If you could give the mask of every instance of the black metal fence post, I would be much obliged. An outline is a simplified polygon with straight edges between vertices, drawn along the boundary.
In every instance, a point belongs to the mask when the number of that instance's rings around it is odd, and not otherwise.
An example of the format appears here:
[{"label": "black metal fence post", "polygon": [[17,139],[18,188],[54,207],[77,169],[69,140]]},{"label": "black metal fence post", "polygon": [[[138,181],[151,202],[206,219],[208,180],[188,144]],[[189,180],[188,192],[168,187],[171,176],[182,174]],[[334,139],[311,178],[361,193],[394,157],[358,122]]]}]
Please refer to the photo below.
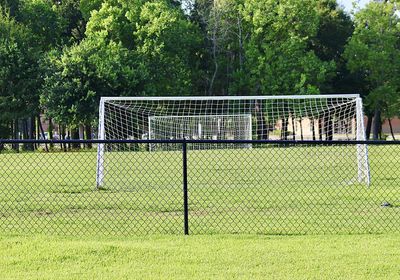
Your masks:
[{"label": "black metal fence post", "polygon": [[187,176],[187,145],[186,141],[183,141],[182,144],[183,174],[183,193],[184,213],[184,234],[187,235],[189,234],[189,230],[188,211],[188,195]]}]

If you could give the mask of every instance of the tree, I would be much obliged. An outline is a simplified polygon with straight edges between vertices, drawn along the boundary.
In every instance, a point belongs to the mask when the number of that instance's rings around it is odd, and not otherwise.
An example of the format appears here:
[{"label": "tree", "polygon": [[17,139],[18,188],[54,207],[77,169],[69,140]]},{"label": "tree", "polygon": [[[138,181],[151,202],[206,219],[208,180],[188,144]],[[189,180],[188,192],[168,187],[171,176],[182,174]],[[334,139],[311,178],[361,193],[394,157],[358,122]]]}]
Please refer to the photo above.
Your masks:
[{"label": "tree", "polygon": [[243,0],[227,0],[217,1],[199,0],[194,3],[191,12],[191,19],[200,26],[203,37],[203,45],[202,62],[201,67],[204,75],[203,90],[208,95],[239,95],[248,93],[248,72],[245,68],[245,57],[244,46],[249,34],[243,21],[243,17],[241,10],[243,4]]},{"label": "tree", "polygon": [[104,0],[80,0],[79,6],[80,8],[81,13],[83,17],[86,21],[89,21],[91,14],[92,11],[99,10],[101,7]]},{"label": "tree", "polygon": [[[18,138],[19,127],[21,121],[24,127],[23,132],[25,138],[29,138],[26,122],[28,118],[35,116],[38,112],[39,98],[36,90],[40,87],[40,82],[38,67],[38,61],[40,50],[35,44],[35,39],[29,29],[18,23],[8,14],[0,13],[0,110],[0,121],[4,130],[10,131],[13,138]],[[32,135],[32,127],[30,133]]]},{"label": "tree", "polygon": [[394,1],[387,1],[383,2],[372,2],[355,14],[355,30],[353,35],[346,48],[345,55],[348,61],[347,66],[353,72],[361,73],[367,83],[370,89],[366,100],[368,105],[374,108],[374,125],[373,138],[378,140],[381,129],[381,120],[382,116],[390,118],[398,113],[398,104],[400,89],[400,19],[398,14],[399,10]]},{"label": "tree", "polygon": [[[41,102],[46,110],[47,115],[59,123],[70,127],[76,130],[79,125],[85,125],[89,130],[97,116],[99,99],[102,95],[106,96],[123,95],[128,93],[137,88],[138,80],[137,75],[141,75],[145,71],[141,71],[140,65],[135,65],[135,61],[132,57],[127,49],[114,42],[107,44],[100,40],[91,39],[82,41],[80,44],[64,49],[61,55],[56,52],[49,54],[43,65],[44,71],[46,75],[44,86],[41,92]],[[91,135],[91,131],[87,131],[86,135]]]},{"label": "tree", "polygon": [[81,0],[53,0],[55,4],[55,8],[54,9],[57,13],[62,22],[63,30],[61,35],[64,45],[70,45],[74,43],[79,42],[85,37],[85,31],[87,20],[84,16],[81,10]]},{"label": "tree", "polygon": [[[311,39],[316,37],[319,25],[319,17],[313,0],[300,1],[294,0],[277,1],[269,0],[250,0],[244,3],[243,10],[244,19],[251,29],[249,41],[245,44],[246,63],[251,75],[251,89],[254,94],[275,95],[304,94],[311,94],[318,93],[321,87],[334,69],[335,65],[333,61],[322,61],[309,47]],[[275,119],[266,119],[262,114],[262,108],[255,108],[260,114],[259,118],[261,125],[265,122],[272,124],[279,117],[282,121],[282,139],[287,139],[287,126],[291,108],[283,115],[272,117]],[[259,135],[267,135],[266,131]]]},{"label": "tree", "polygon": [[[34,64],[37,68],[43,55],[54,48],[59,47],[63,40],[62,36],[62,32],[65,26],[63,20],[55,10],[55,6],[52,0],[22,0],[20,1],[15,1],[12,16],[15,21],[20,25],[25,27],[29,32],[33,46],[27,46],[37,51],[35,58],[36,60]],[[23,123],[18,126],[25,136],[28,130],[30,132],[29,138],[33,138],[36,130],[40,131],[41,125],[36,128],[35,117],[37,120],[37,124],[40,124],[39,117],[40,111],[38,107],[31,111],[37,115],[31,116],[25,120],[18,121]],[[38,100],[38,90],[43,81],[42,76],[36,71],[32,77],[27,77],[36,81],[36,88],[31,88],[31,95],[36,96],[36,100]],[[28,121],[29,125],[25,125]],[[42,135],[45,132],[41,131]],[[35,103],[39,106],[38,102]],[[58,4],[60,2],[54,2]],[[52,134],[50,130],[50,135]]]},{"label": "tree", "polygon": [[0,8],[5,16],[5,14],[6,14],[12,17],[14,17],[17,13],[19,8],[20,2],[20,0],[3,0],[1,4],[0,2]]},{"label": "tree", "polygon": [[64,28],[62,20],[53,8],[53,4],[51,0],[24,0],[20,2],[18,13],[15,18],[17,21],[29,28],[35,38],[36,43],[43,51],[47,51],[60,44],[62,30]]},{"label": "tree", "polygon": [[253,79],[252,83],[254,91],[258,91],[263,94],[277,94],[314,93],[319,91],[319,87],[325,80],[327,76],[334,68],[334,63],[321,61],[313,51],[308,49],[309,40],[317,35],[319,20],[313,0],[304,1],[288,0],[278,2],[270,0],[252,0],[245,3],[243,12],[246,20],[251,26],[251,33],[249,42],[246,48],[247,61],[252,67]]},{"label": "tree", "polygon": [[142,63],[148,74],[141,82],[142,88],[136,94],[158,95],[156,94],[173,95],[194,93],[193,86],[197,77],[197,70],[200,36],[197,26],[190,22],[179,8],[167,1],[158,1],[150,2],[142,1],[115,0],[104,2],[102,6],[98,11],[94,11],[87,26],[87,35],[89,39],[97,37],[102,38],[106,44],[111,41],[118,42]]},{"label": "tree", "polygon": [[145,94],[150,95],[184,95],[195,94],[193,83],[197,75],[197,66],[199,59],[198,55],[200,40],[199,33],[197,27],[187,20],[180,9],[173,6],[164,1],[146,2],[142,7],[137,25],[137,29],[134,33],[135,39],[137,43],[136,50],[137,54],[142,60],[149,74],[146,80],[143,81]]},{"label": "tree", "polygon": [[336,73],[332,73],[332,77],[329,77],[321,87],[321,92],[344,93],[349,93],[358,92],[361,84],[359,77],[351,73],[348,70],[346,66],[346,61],[343,57],[345,47],[352,34],[354,29],[352,19],[338,4],[336,0],[319,0],[316,7],[319,20],[318,30],[316,36],[310,40],[310,49],[314,51],[318,58],[324,61],[334,61],[336,66]]},{"label": "tree", "polygon": [[96,119],[100,96],[168,95],[180,95],[193,93],[192,81],[195,77],[195,72],[192,65],[196,65],[196,48],[198,40],[198,35],[196,27],[186,19],[182,11],[165,1],[146,2],[122,0],[110,0],[104,2],[100,9],[92,11],[87,27],[85,40],[64,49],[60,54],[54,53],[47,58],[43,67],[46,73],[45,85],[42,91],[42,103],[50,117],[61,123],[70,127],[76,127],[81,124],[88,126]]}]

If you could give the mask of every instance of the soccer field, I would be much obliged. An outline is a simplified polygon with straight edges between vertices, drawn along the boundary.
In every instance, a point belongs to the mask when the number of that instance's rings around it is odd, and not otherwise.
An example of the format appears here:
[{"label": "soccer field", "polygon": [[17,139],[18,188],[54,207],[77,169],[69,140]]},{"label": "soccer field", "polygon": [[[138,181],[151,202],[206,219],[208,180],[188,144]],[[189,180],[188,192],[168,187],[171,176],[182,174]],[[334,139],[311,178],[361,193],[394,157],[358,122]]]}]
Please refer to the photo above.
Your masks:
[{"label": "soccer field", "polygon": [[[277,234],[362,233],[398,232],[400,225],[400,147],[395,145],[385,146],[370,146],[369,151],[372,181],[370,186],[357,182],[357,163],[355,146],[298,146],[285,147],[267,146],[250,149],[196,150],[188,152],[189,227],[191,234],[240,233]],[[182,154],[179,150],[166,152],[120,152],[106,153],[104,185],[100,190],[96,190],[96,155],[95,151],[60,153],[0,153],[0,231],[7,234],[30,233],[50,233],[66,235],[134,235],[147,233],[183,234]],[[382,207],[386,201],[391,207]]]}]

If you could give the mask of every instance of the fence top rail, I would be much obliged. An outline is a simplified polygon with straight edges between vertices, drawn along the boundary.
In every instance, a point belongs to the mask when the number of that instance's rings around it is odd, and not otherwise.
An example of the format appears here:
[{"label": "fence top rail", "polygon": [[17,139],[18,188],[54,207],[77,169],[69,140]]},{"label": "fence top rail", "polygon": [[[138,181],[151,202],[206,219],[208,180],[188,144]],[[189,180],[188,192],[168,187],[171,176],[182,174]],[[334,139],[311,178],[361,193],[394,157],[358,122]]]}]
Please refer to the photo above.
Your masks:
[{"label": "fence top rail", "polygon": [[358,94],[331,94],[329,95],[287,95],[265,96],[179,96],[151,97],[101,97],[101,101],[163,101],[173,101],[196,100],[250,100],[262,100],[285,99],[319,99],[342,98],[351,98],[355,99],[361,96]]},{"label": "fence top rail", "polygon": [[236,144],[267,144],[290,145],[290,144],[297,145],[355,145],[359,144],[378,145],[400,145],[400,141],[368,140],[329,140],[331,141],[323,140],[200,140],[178,139],[170,140],[154,139],[150,140],[132,139],[119,139],[101,140],[97,139],[89,140],[41,140],[27,139],[23,140],[19,139],[0,139],[0,144],[164,144]]}]

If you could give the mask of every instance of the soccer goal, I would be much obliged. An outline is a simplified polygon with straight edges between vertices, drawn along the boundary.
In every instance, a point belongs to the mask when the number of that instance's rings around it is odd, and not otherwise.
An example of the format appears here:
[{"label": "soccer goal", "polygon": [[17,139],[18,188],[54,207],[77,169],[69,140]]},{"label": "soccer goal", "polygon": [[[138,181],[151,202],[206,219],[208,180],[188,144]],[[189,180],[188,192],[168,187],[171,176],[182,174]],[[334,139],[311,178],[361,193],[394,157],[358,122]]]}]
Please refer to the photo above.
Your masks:
[{"label": "soccer goal", "polygon": [[[251,114],[233,114],[231,115],[210,115],[162,116],[149,116],[148,133],[148,139],[154,139],[173,140],[177,139],[196,140],[252,140],[252,118]],[[159,150],[168,150],[173,149],[177,146],[166,145],[162,144],[152,144],[148,147],[150,151]],[[189,149],[211,149],[216,148],[215,144],[200,144],[193,143],[189,144]],[[251,144],[240,144],[236,147],[245,147],[250,148]],[[220,149],[222,145],[216,146]]]},{"label": "soccer goal", "polygon": [[[183,139],[196,140],[328,140],[365,140],[363,107],[361,98],[357,95],[311,95],[297,96],[250,96],[174,97],[101,97],[99,112],[99,140],[130,139],[177,140]],[[162,143],[145,145],[109,144],[98,144],[97,174],[97,185],[101,187],[104,177],[104,170],[107,159],[106,154],[114,152],[142,151],[155,152],[176,150],[180,146]],[[355,150],[357,165],[358,181],[369,184],[370,179],[367,145],[357,145]],[[243,148],[251,148],[250,144],[219,145],[202,143],[197,144],[192,141],[188,149]]]}]

